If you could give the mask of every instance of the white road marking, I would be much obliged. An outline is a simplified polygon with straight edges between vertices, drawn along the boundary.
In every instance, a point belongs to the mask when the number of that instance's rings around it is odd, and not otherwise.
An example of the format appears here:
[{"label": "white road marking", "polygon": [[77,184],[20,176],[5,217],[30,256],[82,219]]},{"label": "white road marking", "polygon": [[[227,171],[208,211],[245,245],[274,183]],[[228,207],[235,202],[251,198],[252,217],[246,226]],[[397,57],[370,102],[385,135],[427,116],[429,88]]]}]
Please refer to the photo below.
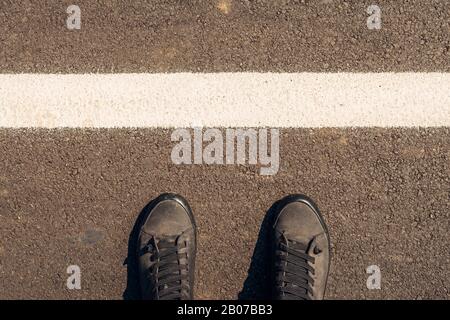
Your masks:
[{"label": "white road marking", "polygon": [[59,127],[192,127],[200,126],[211,127],[306,127],[310,128],[327,127],[427,127],[450,126],[450,73],[217,73],[203,74],[195,73],[163,74],[0,74],[0,126],[9,128],[38,127],[52,128]]}]

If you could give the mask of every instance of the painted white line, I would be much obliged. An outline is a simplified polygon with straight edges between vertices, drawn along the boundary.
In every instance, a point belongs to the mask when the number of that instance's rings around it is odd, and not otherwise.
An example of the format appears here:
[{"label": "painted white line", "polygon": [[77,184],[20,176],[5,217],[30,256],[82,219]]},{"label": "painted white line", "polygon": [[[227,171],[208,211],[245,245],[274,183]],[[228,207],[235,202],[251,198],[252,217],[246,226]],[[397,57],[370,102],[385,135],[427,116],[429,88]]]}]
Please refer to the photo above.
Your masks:
[{"label": "painted white line", "polygon": [[0,127],[18,128],[23,127],[186,127],[202,126],[209,127],[369,127],[425,127],[450,126],[450,73],[444,73],[287,73],[214,73],[208,74],[176,73],[172,74],[86,74],[82,75],[8,74],[0,75]]}]

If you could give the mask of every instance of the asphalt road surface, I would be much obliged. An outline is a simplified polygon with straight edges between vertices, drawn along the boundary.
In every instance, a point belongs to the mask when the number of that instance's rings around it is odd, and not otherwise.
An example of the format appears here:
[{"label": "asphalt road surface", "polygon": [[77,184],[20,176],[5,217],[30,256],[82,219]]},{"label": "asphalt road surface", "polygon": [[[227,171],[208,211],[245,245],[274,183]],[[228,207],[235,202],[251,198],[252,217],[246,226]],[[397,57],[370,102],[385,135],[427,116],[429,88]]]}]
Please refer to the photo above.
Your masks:
[{"label": "asphalt road surface", "polygon": [[[177,192],[184,196],[192,206],[198,224],[199,242],[196,276],[196,299],[264,298],[266,293],[265,216],[272,203],[290,193],[308,194],[318,205],[329,227],[332,244],[332,261],[326,298],[450,299],[450,218],[450,127],[280,128],[280,169],[275,176],[262,176],[255,165],[176,165],[169,159],[173,145],[170,128],[49,129],[45,128],[6,128],[0,130],[0,299],[109,299],[136,298],[136,285],[127,268],[133,263],[127,260],[130,235],[139,213],[149,201],[163,192]],[[277,1],[224,0],[212,1],[75,1],[81,10],[82,30],[67,30],[66,9],[73,1],[4,1],[0,2],[0,74],[53,73],[268,72],[450,72],[450,3],[446,0],[374,1],[293,0]],[[382,8],[382,26],[381,30],[368,30],[366,7],[375,2]],[[79,265],[82,277],[82,290],[67,290],[68,265]],[[381,271],[381,290],[368,290],[366,267],[378,265]]]}]

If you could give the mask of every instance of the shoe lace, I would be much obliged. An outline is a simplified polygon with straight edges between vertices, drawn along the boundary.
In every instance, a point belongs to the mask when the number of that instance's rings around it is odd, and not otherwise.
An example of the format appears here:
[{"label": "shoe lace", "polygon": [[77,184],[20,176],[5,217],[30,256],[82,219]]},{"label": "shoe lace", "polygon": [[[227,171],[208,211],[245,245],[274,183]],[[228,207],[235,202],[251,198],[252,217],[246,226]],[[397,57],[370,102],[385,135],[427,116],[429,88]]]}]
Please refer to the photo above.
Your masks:
[{"label": "shoe lace", "polygon": [[155,282],[154,289],[157,297],[162,300],[179,300],[188,298],[189,286],[189,272],[187,250],[187,241],[179,241],[179,237],[170,237],[162,239],[157,239],[153,237],[147,245],[147,250],[151,253],[150,257],[151,265],[149,271],[153,276]]},{"label": "shoe lace", "polygon": [[313,293],[312,288],[314,285],[314,280],[310,275],[310,274],[314,275],[314,267],[310,264],[314,264],[315,258],[308,254],[308,248],[311,244],[307,245],[286,239],[285,241],[280,241],[276,253],[277,260],[276,265],[276,285],[279,298],[285,300],[311,300]]}]

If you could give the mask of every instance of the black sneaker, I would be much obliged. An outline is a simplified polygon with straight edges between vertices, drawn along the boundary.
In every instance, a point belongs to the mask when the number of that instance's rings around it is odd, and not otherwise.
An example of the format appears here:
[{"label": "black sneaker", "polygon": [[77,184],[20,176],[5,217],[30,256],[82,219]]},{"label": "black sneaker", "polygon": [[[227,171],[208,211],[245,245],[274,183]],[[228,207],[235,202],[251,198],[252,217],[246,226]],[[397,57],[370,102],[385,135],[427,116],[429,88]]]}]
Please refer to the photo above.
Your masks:
[{"label": "black sneaker", "polygon": [[196,249],[196,226],[192,212],[186,200],[176,194],[162,194],[153,202],[141,227],[138,239],[138,263],[142,298],[156,300],[193,300],[194,273]]},{"label": "black sneaker", "polygon": [[273,283],[272,298],[277,299],[302,300],[323,299],[329,270],[330,258],[329,247],[330,249],[329,235],[324,221],[317,208],[311,200],[304,196],[298,195],[291,195],[279,201],[276,211],[276,218],[272,232],[272,271]]}]

